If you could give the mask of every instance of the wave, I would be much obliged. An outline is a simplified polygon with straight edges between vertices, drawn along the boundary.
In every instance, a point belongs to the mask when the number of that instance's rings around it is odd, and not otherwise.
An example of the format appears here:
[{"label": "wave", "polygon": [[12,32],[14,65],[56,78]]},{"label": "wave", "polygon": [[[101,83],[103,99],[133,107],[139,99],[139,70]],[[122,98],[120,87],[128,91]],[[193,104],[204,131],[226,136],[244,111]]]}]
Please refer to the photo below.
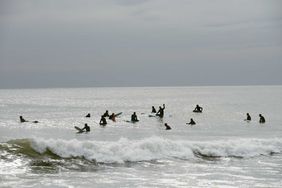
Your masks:
[{"label": "wave", "polygon": [[[123,138],[117,141],[88,141],[53,139],[29,139],[13,140],[6,143],[0,144],[0,149],[19,155],[24,155],[30,158],[39,159],[43,159],[47,158],[52,159],[81,159],[95,163],[119,163],[145,161],[150,161],[162,159],[181,159],[185,160],[199,158],[207,159],[232,157],[241,158],[245,158],[254,157],[262,155],[269,155],[282,152],[282,139],[244,139],[228,140],[206,141],[193,141],[173,140],[157,137],[152,137],[141,140],[131,140]],[[43,165],[48,165],[42,161]]]}]

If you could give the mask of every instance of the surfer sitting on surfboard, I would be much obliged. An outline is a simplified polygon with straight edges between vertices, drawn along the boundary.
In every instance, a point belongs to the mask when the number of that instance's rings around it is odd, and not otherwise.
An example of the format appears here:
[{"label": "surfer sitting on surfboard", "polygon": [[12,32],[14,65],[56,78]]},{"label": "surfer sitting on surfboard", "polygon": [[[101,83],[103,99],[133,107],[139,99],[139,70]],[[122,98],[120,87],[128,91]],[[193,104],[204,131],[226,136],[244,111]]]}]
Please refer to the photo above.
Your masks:
[{"label": "surfer sitting on surfboard", "polygon": [[[25,120],[21,115],[20,117],[20,123],[28,122],[30,121]],[[32,123],[40,123],[37,121],[32,121]]]},{"label": "surfer sitting on surfboard", "polygon": [[164,125],[166,128],[166,130],[171,130],[171,128],[166,122]]},{"label": "surfer sitting on surfboard", "polygon": [[88,118],[92,117],[91,116],[89,112],[85,117]]},{"label": "surfer sitting on surfboard", "polygon": [[245,114],[247,115],[247,118],[244,120],[247,121],[251,121],[251,115],[250,117],[249,113]]},{"label": "surfer sitting on surfboard", "polygon": [[154,106],[152,106],[152,110],[151,113],[156,113],[156,110]]},{"label": "surfer sitting on surfboard", "polygon": [[109,119],[115,122],[116,121],[115,118],[116,117],[115,113],[112,113],[109,117]]},{"label": "surfer sitting on surfboard", "polygon": [[131,116],[131,121],[134,122],[138,122],[139,121],[137,117],[136,112],[134,112]]},{"label": "surfer sitting on surfboard", "polygon": [[90,128],[87,123],[85,123],[84,128],[80,129],[83,131],[85,130],[86,132],[90,132]]},{"label": "surfer sitting on surfboard", "polygon": [[193,112],[197,112],[201,113],[203,109],[202,107],[201,107],[197,104],[194,110],[193,111]]},{"label": "surfer sitting on surfboard", "polygon": [[102,115],[105,117],[109,117],[110,116],[108,110],[106,110],[106,112]]},{"label": "surfer sitting on surfboard", "polygon": [[185,123],[191,125],[195,125],[196,124],[194,120],[192,119],[194,118],[191,118],[189,123]]},{"label": "surfer sitting on surfboard", "polygon": [[102,115],[99,123],[100,125],[105,126],[107,123],[105,116],[103,114],[103,117]]},{"label": "surfer sitting on surfboard", "polygon": [[260,120],[259,118],[259,123],[265,123],[265,118],[260,114],[259,113]]},{"label": "surfer sitting on surfboard", "polygon": [[23,118],[24,117],[20,116],[20,121],[21,123],[28,122],[28,121]]}]

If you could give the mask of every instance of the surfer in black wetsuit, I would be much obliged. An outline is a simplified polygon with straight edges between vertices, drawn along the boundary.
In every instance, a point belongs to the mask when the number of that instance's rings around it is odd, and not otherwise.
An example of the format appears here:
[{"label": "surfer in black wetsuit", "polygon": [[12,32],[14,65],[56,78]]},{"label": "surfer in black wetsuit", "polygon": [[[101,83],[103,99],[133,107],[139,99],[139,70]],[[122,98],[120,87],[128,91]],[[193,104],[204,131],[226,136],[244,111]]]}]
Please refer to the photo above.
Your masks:
[{"label": "surfer in black wetsuit", "polygon": [[151,113],[156,113],[156,110],[154,106],[152,106],[152,110]]},{"label": "surfer in black wetsuit", "polygon": [[83,129],[80,130],[84,131],[85,129],[86,132],[90,132],[90,128],[86,122]]},{"label": "surfer in black wetsuit", "polygon": [[191,118],[189,123],[185,123],[191,125],[195,125],[196,124],[194,120],[192,119],[194,118]]},{"label": "surfer in black wetsuit", "polygon": [[21,123],[28,122],[28,121],[23,118],[24,117],[20,116],[20,121]]},{"label": "surfer in black wetsuit", "polygon": [[265,118],[260,114],[259,113],[260,120],[259,118],[259,123],[265,123]]},{"label": "surfer in black wetsuit", "polygon": [[171,130],[171,128],[166,122],[164,125],[166,128],[166,130]]},{"label": "surfer in black wetsuit", "polygon": [[89,112],[85,117],[88,118],[92,117],[91,116]]},{"label": "surfer in black wetsuit", "polygon": [[[26,122],[30,122],[26,120],[21,116],[20,117],[20,122],[22,123]],[[32,121],[32,123],[40,123],[37,121]]]},{"label": "surfer in black wetsuit", "polygon": [[107,123],[106,118],[103,116],[102,115],[99,123],[99,124],[103,126],[105,126]]},{"label": "surfer in black wetsuit", "polygon": [[106,112],[102,115],[105,117],[109,117],[110,116],[108,112],[108,110],[106,110]]},{"label": "surfer in black wetsuit", "polygon": [[165,103],[164,105],[163,103],[163,107],[159,106],[159,109],[157,113],[156,112],[156,116],[160,116],[158,117],[163,118],[164,116]]},{"label": "surfer in black wetsuit", "polygon": [[116,121],[115,118],[116,117],[115,113],[112,113],[109,117],[109,119],[115,122]]},{"label": "surfer in black wetsuit", "polygon": [[201,107],[197,104],[194,110],[192,111],[195,112],[200,112],[201,113],[203,109],[202,107]]},{"label": "surfer in black wetsuit", "polygon": [[251,121],[251,117],[249,113],[245,114],[247,115],[247,119],[246,117],[245,121]]},{"label": "surfer in black wetsuit", "polygon": [[139,121],[137,117],[136,112],[134,112],[131,116],[131,121],[134,122],[138,122]]}]

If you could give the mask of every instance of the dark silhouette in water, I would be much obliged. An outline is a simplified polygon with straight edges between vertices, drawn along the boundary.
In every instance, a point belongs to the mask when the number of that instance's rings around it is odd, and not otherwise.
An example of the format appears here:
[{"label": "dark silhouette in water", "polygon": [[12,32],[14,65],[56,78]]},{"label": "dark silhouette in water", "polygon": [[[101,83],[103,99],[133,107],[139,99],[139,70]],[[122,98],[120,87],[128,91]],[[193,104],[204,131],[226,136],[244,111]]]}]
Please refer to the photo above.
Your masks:
[{"label": "dark silhouette in water", "polygon": [[171,130],[171,128],[166,122],[164,125],[166,128],[166,130]]},{"label": "dark silhouette in water", "polygon": [[106,112],[102,115],[105,117],[109,117],[109,114],[107,109]]},{"label": "dark silhouette in water", "polygon": [[112,113],[109,117],[109,119],[115,122],[116,121],[115,118],[116,117],[115,113]]},{"label": "dark silhouette in water", "polygon": [[90,132],[90,128],[86,122],[85,125],[83,129],[82,128],[82,132],[84,129],[86,132]]},{"label": "dark silhouette in water", "polygon": [[99,123],[99,124],[103,126],[106,126],[107,122],[105,117],[103,116],[102,115]]},{"label": "dark silhouette in water", "polygon": [[251,117],[249,113],[245,114],[247,115],[247,119],[246,117],[245,121],[251,121]]},{"label": "dark silhouette in water", "polygon": [[194,120],[192,119],[194,118],[191,118],[189,123],[185,123],[191,125],[195,125],[196,124]]},{"label": "dark silhouette in water", "polygon": [[259,118],[259,123],[265,123],[265,118],[260,114],[259,113],[260,120]]},{"label": "dark silhouette in water", "polygon": [[28,121],[23,118],[24,117],[20,116],[20,121],[21,123],[28,122]]},{"label": "dark silhouette in water", "polygon": [[156,110],[154,106],[152,106],[152,110],[151,113],[156,113]]},{"label": "dark silhouette in water", "polygon": [[89,112],[85,117],[88,118],[92,117],[91,116]]},{"label": "dark silhouette in water", "polygon": [[134,112],[131,116],[131,121],[134,122],[138,122],[139,121],[137,117],[136,112]]},{"label": "dark silhouette in water", "polygon": [[164,116],[165,103],[164,105],[163,103],[163,107],[159,106],[159,109],[157,113],[156,112],[156,116],[160,116],[158,117],[163,118]]},{"label": "dark silhouette in water", "polygon": [[194,110],[193,111],[193,112],[200,113],[203,111],[203,108],[201,107],[197,104]]},{"label": "dark silhouette in water", "polygon": [[[26,120],[21,116],[20,117],[20,122],[22,123],[26,122],[30,122]],[[32,123],[40,123],[37,121],[32,121]]]}]

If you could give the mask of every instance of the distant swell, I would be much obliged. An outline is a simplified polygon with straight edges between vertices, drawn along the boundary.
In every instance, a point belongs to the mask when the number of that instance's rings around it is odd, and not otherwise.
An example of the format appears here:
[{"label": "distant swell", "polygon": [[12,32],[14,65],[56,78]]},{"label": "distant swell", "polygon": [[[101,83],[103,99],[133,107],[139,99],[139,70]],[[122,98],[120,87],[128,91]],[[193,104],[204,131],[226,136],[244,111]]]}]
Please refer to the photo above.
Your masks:
[{"label": "distant swell", "polygon": [[[123,138],[115,142],[105,141],[83,141],[75,140],[47,139],[16,140],[8,142],[10,144],[8,150],[11,152],[16,152],[31,157],[36,158],[45,157],[57,159],[60,158],[79,158],[100,163],[118,163],[144,161],[148,161],[162,159],[171,159],[175,158],[183,160],[197,158],[213,158],[232,157],[243,158],[256,157],[262,155],[269,155],[282,152],[282,139],[248,139],[222,140],[205,142],[193,141],[180,141],[166,139],[158,137],[153,137],[140,140],[130,140]],[[1,144],[1,149],[3,149],[5,145]]]}]

